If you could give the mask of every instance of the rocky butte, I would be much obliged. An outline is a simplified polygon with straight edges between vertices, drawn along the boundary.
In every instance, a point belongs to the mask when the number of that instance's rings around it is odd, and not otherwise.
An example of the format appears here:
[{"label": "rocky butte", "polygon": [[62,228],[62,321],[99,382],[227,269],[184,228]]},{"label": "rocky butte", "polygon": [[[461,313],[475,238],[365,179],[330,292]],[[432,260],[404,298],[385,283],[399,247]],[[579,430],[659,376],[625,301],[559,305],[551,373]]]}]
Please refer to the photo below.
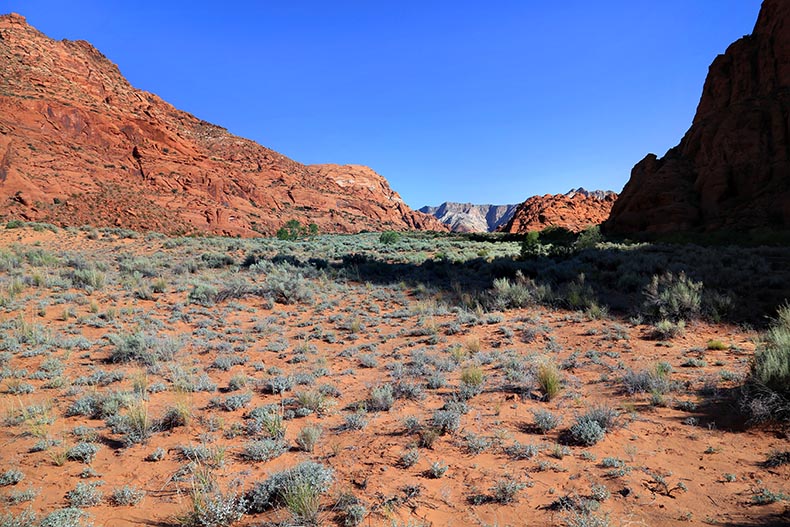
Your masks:
[{"label": "rocky butte", "polygon": [[494,232],[511,219],[518,205],[476,205],[468,203],[445,202],[436,207],[428,206],[421,207],[418,211],[434,216],[449,227],[452,232]]},{"label": "rocky butte", "polygon": [[617,197],[616,193],[609,191],[588,191],[580,187],[563,194],[536,196],[531,197],[519,205],[510,221],[500,231],[511,233],[525,233],[531,231],[538,231],[548,227],[562,227],[575,232],[579,232],[590,226],[599,224],[607,218]]},{"label": "rocky butte", "polygon": [[355,232],[363,230],[408,229],[448,230],[436,218],[411,210],[381,175],[366,167],[353,165],[303,165],[278,153],[179,110],[150,93],[133,88],[113,63],[85,41],[54,41],[27,24],[22,15],[0,15],[0,218],[14,218],[76,226],[87,224],[176,233],[201,232],[224,235],[272,234],[288,220],[317,224],[322,232]]},{"label": "rocky butte", "polygon": [[635,166],[627,183],[604,225],[605,230],[616,233],[663,233],[679,231],[742,231],[754,229],[788,229],[790,225],[790,0],[764,0],[752,34],[735,42],[711,64],[692,126],[677,146],[669,150],[662,159],[651,153]]}]

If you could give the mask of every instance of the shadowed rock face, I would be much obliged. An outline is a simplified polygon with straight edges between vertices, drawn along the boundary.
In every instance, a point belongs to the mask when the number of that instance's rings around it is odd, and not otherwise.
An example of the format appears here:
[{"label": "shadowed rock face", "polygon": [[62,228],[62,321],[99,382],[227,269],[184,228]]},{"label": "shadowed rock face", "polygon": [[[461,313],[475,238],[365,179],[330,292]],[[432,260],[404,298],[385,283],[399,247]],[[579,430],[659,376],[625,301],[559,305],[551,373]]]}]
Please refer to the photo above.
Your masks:
[{"label": "shadowed rock face", "polygon": [[476,205],[469,203],[462,203],[446,202],[436,207],[426,206],[419,209],[423,213],[432,215],[445,224],[454,232],[493,232],[510,220],[518,205]]},{"label": "shadowed rock face", "polygon": [[85,41],[53,41],[28,25],[21,15],[0,15],[0,217],[52,222],[63,225],[113,226],[170,233],[193,232],[247,236],[262,233],[271,234],[290,219],[317,224],[322,232],[356,232],[361,230],[412,229],[448,230],[433,217],[411,210],[381,176],[367,167],[328,165],[306,166],[173,107],[154,95],[131,87],[116,66]]},{"label": "shadowed rock face", "polygon": [[531,231],[538,231],[548,227],[562,227],[575,232],[579,232],[590,226],[599,224],[607,218],[614,202],[617,198],[617,194],[610,191],[590,191],[581,188],[572,190],[565,194],[534,196],[519,205],[512,218],[501,230],[510,233],[525,233]]},{"label": "shadowed rock face", "polygon": [[692,126],[678,145],[660,159],[652,153],[635,166],[627,183],[604,225],[605,230],[618,233],[735,230],[761,228],[790,229],[790,2],[783,0],[765,0],[752,35],[744,37],[731,45],[724,54],[717,57],[710,68]]}]

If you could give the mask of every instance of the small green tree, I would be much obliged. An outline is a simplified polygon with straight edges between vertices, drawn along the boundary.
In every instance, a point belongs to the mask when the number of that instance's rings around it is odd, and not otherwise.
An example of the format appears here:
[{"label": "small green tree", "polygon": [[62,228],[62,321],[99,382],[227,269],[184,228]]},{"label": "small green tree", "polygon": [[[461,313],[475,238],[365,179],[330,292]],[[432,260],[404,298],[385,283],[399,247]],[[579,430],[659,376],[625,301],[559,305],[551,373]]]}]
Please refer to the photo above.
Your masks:
[{"label": "small green tree", "polygon": [[522,242],[520,254],[522,258],[533,258],[542,254],[542,245],[540,241],[540,233],[537,231],[529,231]]},{"label": "small green tree", "polygon": [[[302,237],[306,236],[308,231],[298,220],[292,219],[287,222],[284,226],[277,231],[276,237],[281,240],[287,240],[294,241]],[[315,231],[317,234],[317,226],[315,226]],[[316,224],[311,224],[311,229]]]},{"label": "small green tree", "polygon": [[381,243],[389,245],[396,243],[400,240],[401,235],[394,231],[386,231],[381,233],[379,240]]}]

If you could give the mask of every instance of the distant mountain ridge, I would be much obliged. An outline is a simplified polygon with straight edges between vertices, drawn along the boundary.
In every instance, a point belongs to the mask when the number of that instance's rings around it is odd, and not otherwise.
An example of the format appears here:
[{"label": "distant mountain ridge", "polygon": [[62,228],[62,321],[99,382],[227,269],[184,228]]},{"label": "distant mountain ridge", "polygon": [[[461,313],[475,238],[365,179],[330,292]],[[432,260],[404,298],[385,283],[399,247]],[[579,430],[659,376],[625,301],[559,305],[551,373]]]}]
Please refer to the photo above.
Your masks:
[{"label": "distant mountain ridge", "polygon": [[454,232],[493,232],[508,222],[513,215],[518,205],[513,204],[507,205],[477,205],[470,203],[445,202],[438,206],[424,206],[418,211],[433,216],[446,225]]},{"label": "distant mountain ridge", "polygon": [[608,218],[613,205],[619,196],[615,192],[599,190],[589,191],[580,187],[564,194],[533,196],[518,206],[511,219],[499,230],[510,233],[524,233],[532,231],[538,231],[548,227],[562,227],[572,231],[578,232],[590,226],[599,224]]}]

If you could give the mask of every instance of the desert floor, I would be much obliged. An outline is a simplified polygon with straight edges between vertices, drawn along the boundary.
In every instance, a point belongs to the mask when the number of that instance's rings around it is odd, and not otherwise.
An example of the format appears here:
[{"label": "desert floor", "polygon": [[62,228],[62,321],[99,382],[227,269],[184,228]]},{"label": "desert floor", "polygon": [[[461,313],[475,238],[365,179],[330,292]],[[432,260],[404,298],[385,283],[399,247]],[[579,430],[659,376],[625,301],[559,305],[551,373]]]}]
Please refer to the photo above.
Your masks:
[{"label": "desert floor", "polygon": [[[759,340],[759,324],[691,317],[672,336],[656,338],[655,320],[619,308],[629,304],[614,293],[611,311],[601,302],[567,297],[572,288],[557,286],[567,301],[499,303],[486,275],[467,292],[465,275],[454,275],[464,261],[505,261],[519,254],[518,242],[409,236],[385,245],[373,234],[295,241],[167,237],[109,230],[28,228],[0,229],[0,401],[3,423],[0,433],[0,491],[8,527],[30,510],[39,517],[73,506],[85,512],[83,523],[97,525],[300,525],[495,526],[550,525],[779,525],[789,521],[790,459],[787,436],[776,426],[745,427],[736,398]],[[250,490],[273,474],[306,461],[319,462],[333,479],[317,501],[297,504],[283,497],[254,512],[249,509]],[[591,409],[610,417],[602,439],[584,444],[571,429]],[[231,511],[191,515],[200,506]],[[641,283],[628,294],[640,299]]]}]

